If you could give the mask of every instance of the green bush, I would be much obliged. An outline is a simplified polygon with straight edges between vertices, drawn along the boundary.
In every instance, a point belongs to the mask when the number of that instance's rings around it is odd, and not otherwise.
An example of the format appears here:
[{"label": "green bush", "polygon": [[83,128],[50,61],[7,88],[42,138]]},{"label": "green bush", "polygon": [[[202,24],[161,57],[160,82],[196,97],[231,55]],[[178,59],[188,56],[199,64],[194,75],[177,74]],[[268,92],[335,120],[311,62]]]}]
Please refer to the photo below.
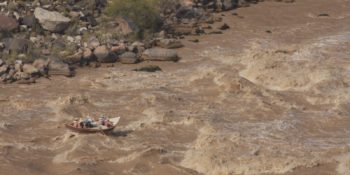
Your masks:
[{"label": "green bush", "polygon": [[171,3],[174,3],[178,0],[112,0],[106,9],[107,15],[112,16],[120,16],[127,17],[133,21],[140,29],[141,35],[137,35],[143,37],[146,35],[148,35],[158,31],[162,24],[161,12],[165,8],[169,7]]}]

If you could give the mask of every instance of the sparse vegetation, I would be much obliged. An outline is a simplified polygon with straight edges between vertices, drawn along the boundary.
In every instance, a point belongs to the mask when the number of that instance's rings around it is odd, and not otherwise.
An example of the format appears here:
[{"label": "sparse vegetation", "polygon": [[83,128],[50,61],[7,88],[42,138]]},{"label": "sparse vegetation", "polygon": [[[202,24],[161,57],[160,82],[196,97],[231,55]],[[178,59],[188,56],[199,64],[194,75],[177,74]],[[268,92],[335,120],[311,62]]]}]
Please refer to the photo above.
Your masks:
[{"label": "sparse vegetation", "polygon": [[112,0],[111,4],[106,8],[106,14],[110,16],[121,16],[126,17],[130,19],[140,28],[140,33],[136,35],[140,37],[145,37],[145,36],[153,33],[158,31],[162,25],[162,21],[161,12],[169,8],[173,8],[177,1],[178,0]]}]

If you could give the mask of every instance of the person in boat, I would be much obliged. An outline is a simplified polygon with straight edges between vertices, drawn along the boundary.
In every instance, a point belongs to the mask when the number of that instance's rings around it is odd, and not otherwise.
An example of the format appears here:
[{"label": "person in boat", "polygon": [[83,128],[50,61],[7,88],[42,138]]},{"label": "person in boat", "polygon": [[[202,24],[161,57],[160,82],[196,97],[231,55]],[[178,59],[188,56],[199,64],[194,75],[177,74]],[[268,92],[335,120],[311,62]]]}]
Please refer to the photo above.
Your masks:
[{"label": "person in boat", "polygon": [[79,125],[79,128],[84,128],[84,126],[83,119],[81,118],[79,118],[79,123],[78,121]]},{"label": "person in boat", "polygon": [[93,126],[93,120],[89,117],[88,117],[83,120],[82,121],[80,124],[81,128],[92,128]]},{"label": "person in boat", "polygon": [[79,118],[75,118],[73,122],[73,126],[76,128],[79,128],[80,126],[80,119]]},{"label": "person in boat", "polygon": [[107,118],[106,123],[105,121],[105,126],[109,127],[108,128],[113,126],[112,122]]},{"label": "person in boat", "polygon": [[102,115],[99,119],[99,124],[103,126],[105,126],[105,125],[107,118],[106,117]]},{"label": "person in boat", "polygon": [[91,119],[91,127],[97,127],[98,125],[98,124],[96,119]]},{"label": "person in boat", "polygon": [[91,118],[87,118],[86,126],[89,128],[92,128],[93,127],[92,122],[93,124],[93,120]]},{"label": "person in boat", "polygon": [[111,121],[110,121],[108,117],[102,116],[99,118],[99,123],[100,125],[109,127],[113,126]]}]

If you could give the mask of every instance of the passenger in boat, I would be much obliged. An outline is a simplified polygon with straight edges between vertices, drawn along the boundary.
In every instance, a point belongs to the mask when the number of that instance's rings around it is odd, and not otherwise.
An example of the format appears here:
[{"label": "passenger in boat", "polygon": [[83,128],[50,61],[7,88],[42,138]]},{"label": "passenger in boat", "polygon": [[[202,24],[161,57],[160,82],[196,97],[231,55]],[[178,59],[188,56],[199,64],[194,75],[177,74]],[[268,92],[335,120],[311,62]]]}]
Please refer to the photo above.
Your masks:
[{"label": "passenger in boat", "polygon": [[113,126],[113,122],[112,122],[108,120],[107,128],[108,127],[112,127]]},{"label": "passenger in boat", "polygon": [[92,123],[91,125],[92,121],[92,119],[90,118],[85,118],[84,120],[80,120],[79,125],[80,123],[80,128],[88,128],[92,127]]},{"label": "passenger in boat", "polygon": [[93,124],[93,120],[91,118],[87,118],[85,123],[85,127],[88,128],[92,128],[93,127],[92,122]]},{"label": "passenger in boat", "polygon": [[106,117],[102,116],[99,118],[99,124],[103,126],[105,126],[106,122]]},{"label": "passenger in boat", "polygon": [[79,128],[80,126],[80,119],[79,118],[75,118],[73,122],[73,126],[76,128]]},{"label": "passenger in boat", "polygon": [[84,120],[81,118],[79,118],[79,122],[80,128],[84,128]]},{"label": "passenger in boat", "polygon": [[111,121],[107,118],[105,124],[105,126],[110,127],[114,126],[113,125]]},{"label": "passenger in boat", "polygon": [[96,119],[91,119],[91,127],[97,127],[98,125],[98,123]]},{"label": "passenger in boat", "polygon": [[103,126],[112,127],[113,125],[113,124],[109,119],[108,117],[102,116],[99,118],[99,124]]},{"label": "passenger in boat", "polygon": [[91,128],[99,126],[98,125],[98,123],[96,122],[97,121],[91,118],[87,118],[86,127]]}]

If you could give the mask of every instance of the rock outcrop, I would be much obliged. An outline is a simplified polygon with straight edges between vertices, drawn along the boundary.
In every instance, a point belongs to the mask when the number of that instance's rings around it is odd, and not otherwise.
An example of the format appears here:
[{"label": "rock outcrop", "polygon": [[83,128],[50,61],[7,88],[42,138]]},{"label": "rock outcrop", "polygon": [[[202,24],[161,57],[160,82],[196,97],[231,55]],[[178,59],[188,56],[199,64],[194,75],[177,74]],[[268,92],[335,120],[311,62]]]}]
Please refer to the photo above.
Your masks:
[{"label": "rock outcrop", "polygon": [[[227,10],[258,2],[263,0],[182,0],[157,8],[159,22],[157,19],[157,29],[144,29],[138,20],[125,15],[115,16],[101,15],[108,3],[108,0],[75,0],[63,1],[51,0],[41,1],[4,1],[0,6],[1,13],[0,18],[0,56],[4,61],[0,63],[1,75],[1,81],[6,83],[26,79],[36,76],[63,75],[69,76],[73,75],[70,67],[77,65],[81,66],[90,65],[97,67],[103,63],[114,63],[118,61],[123,64],[134,64],[143,61],[178,61],[179,57],[174,49],[185,47],[178,39],[188,35],[196,35],[219,34],[230,28],[215,12]],[[214,22],[221,22],[221,27],[211,27]],[[273,1],[292,2],[295,0],[270,0]],[[22,60],[16,64],[9,62],[10,61]],[[54,61],[48,58],[55,58]],[[148,34],[148,30],[153,31]]]},{"label": "rock outcrop", "polygon": [[62,62],[62,61],[55,59],[44,60],[42,59],[37,59],[31,64],[25,63],[27,64],[23,64],[23,62],[19,60],[15,61],[15,63],[11,63],[5,64],[7,63],[3,62],[0,65],[0,83],[8,83],[17,82],[21,84],[35,83],[35,79],[36,79],[42,76],[50,76],[54,75],[73,76],[74,74],[74,70],[67,64]]},{"label": "rock outcrop", "polygon": [[0,31],[12,31],[18,28],[19,25],[16,19],[3,15],[0,15]]},{"label": "rock outcrop", "polygon": [[148,49],[143,52],[142,57],[143,60],[152,61],[178,61],[179,59],[177,52],[175,50],[160,48],[150,48],[152,49]]},{"label": "rock outcrop", "polygon": [[54,32],[60,33],[64,31],[68,26],[71,20],[70,19],[55,11],[49,11],[39,7],[37,7],[34,12],[35,18],[38,19],[39,22],[43,28],[49,31]]},{"label": "rock outcrop", "polygon": [[69,77],[74,75],[74,71],[69,67],[69,65],[62,62],[58,60],[48,60],[48,75],[60,75],[67,76]]},{"label": "rock outcrop", "polygon": [[94,54],[97,59],[98,62],[103,63],[112,63],[116,62],[117,58],[117,57],[114,53],[109,51],[109,49],[105,46],[101,46],[97,47],[94,51]]},{"label": "rock outcrop", "polygon": [[173,39],[160,39],[156,40],[156,45],[159,47],[170,49],[180,48],[184,46],[181,42],[181,41]]},{"label": "rock outcrop", "polygon": [[138,62],[139,60],[136,54],[132,52],[126,52],[121,55],[119,57],[118,61],[124,64],[134,64]]},{"label": "rock outcrop", "polygon": [[22,67],[22,71],[27,74],[29,75],[33,75],[39,73],[39,71],[36,67],[31,64],[24,64]]}]

